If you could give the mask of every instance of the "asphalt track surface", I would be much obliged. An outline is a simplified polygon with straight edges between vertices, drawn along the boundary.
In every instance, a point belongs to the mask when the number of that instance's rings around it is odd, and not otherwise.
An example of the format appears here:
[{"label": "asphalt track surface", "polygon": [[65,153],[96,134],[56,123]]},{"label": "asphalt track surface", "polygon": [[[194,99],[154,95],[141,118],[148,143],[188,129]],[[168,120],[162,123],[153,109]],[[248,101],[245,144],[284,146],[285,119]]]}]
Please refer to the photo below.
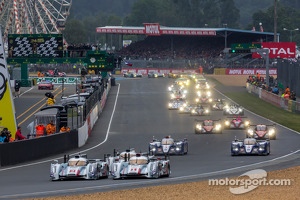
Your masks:
[{"label": "asphalt track surface", "polygon": [[[210,134],[194,135],[195,118],[202,119],[225,119],[221,111],[214,111],[210,117],[197,117],[179,113],[175,110],[167,110],[167,103],[170,97],[166,87],[175,79],[161,78],[145,78],[128,79],[120,78],[116,80],[117,84],[110,91],[105,108],[93,129],[92,133],[85,146],[75,150],[39,160],[18,165],[0,168],[0,199],[15,199],[64,195],[70,195],[132,188],[155,185],[177,183],[189,181],[204,180],[211,178],[224,177],[241,174],[251,169],[261,169],[270,170],[284,168],[295,165],[299,165],[300,147],[299,141],[300,135],[284,127],[277,125],[277,140],[271,142],[271,154],[267,156],[242,156],[234,157],[230,156],[230,143],[236,137],[242,140],[245,136],[244,130],[224,130],[222,134]],[[134,147],[136,151],[147,152],[149,143],[153,136],[160,139],[170,134],[174,139],[188,138],[189,146],[189,152],[185,156],[170,156],[171,174],[170,178],[152,179],[135,179],[113,180],[112,178],[88,181],[84,180],[60,181],[51,182],[49,177],[50,171],[50,164],[53,159],[57,159],[61,162],[64,154],[86,153],[89,158],[103,158],[104,154],[112,153],[114,148],[121,151]],[[45,99],[38,103],[44,96],[45,91],[39,91],[34,88],[15,100],[16,111],[18,116],[25,112],[27,113],[18,118],[18,122],[22,122],[22,126],[26,127],[32,119],[33,110],[25,111],[35,105],[45,104]],[[273,124],[266,119],[246,111],[245,114],[252,124],[259,123]],[[74,86],[66,86],[65,94],[71,94],[75,92]],[[225,98],[217,90],[212,92],[215,98]],[[54,91],[60,96],[61,88]],[[193,98],[194,93],[190,92],[188,98]],[[31,152],[19,152],[25,154]],[[222,90],[222,86],[217,89]]]}]

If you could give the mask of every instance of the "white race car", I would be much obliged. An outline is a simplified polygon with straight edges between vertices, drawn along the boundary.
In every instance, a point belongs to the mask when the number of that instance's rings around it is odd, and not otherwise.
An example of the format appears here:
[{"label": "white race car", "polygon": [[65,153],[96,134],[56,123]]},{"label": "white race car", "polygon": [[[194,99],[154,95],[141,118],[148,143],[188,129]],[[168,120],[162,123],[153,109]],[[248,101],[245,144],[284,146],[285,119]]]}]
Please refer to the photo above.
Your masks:
[{"label": "white race car", "polygon": [[132,149],[129,149],[120,153],[115,149],[114,148],[114,152],[113,155],[107,154],[106,156],[106,160],[109,166],[109,172],[111,175],[111,171],[113,167],[113,164],[116,163],[126,160],[130,159],[130,157],[132,157],[136,155],[136,153],[135,149],[131,148]]},{"label": "white race car", "polygon": [[163,159],[158,158],[153,156],[144,155],[140,154],[136,154],[136,155],[127,160],[123,160],[119,162],[115,163],[113,163],[111,174],[112,175],[114,179],[119,179],[123,178],[134,177],[139,178],[137,177],[146,178],[152,178],[169,177],[170,173],[171,173],[170,168],[170,162],[166,157]]},{"label": "white race car", "polygon": [[80,154],[68,159],[68,155],[67,157],[66,155],[63,163],[58,163],[58,160],[54,160],[54,163],[51,163],[50,170],[50,177],[52,181],[58,180],[71,179],[94,179],[94,180],[98,179],[102,177],[107,178],[109,174],[109,168],[108,163],[100,159],[87,159],[87,155],[85,154]]}]

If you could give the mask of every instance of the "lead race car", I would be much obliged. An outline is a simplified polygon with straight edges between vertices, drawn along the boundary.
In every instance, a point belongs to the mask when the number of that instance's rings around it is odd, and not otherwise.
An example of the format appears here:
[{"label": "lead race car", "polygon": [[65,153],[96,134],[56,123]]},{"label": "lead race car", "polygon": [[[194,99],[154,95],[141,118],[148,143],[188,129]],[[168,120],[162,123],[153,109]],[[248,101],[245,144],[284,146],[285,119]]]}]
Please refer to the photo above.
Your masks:
[{"label": "lead race car", "polygon": [[186,138],[185,138],[181,140],[174,140],[171,136],[167,136],[161,140],[158,140],[153,137],[153,139],[149,144],[149,151],[150,155],[183,155],[188,153],[188,142]]},{"label": "lead race car", "polygon": [[240,140],[236,139],[235,140],[231,142],[231,154],[232,156],[241,155],[269,155],[270,153],[270,141],[268,140],[257,140],[254,138],[245,138],[244,140]]},{"label": "lead race car", "polygon": [[269,139],[276,140],[276,136],[275,124],[268,125],[262,124],[259,124],[255,125],[250,125],[250,126],[247,131],[246,136],[248,137],[252,137],[258,139]]},{"label": "lead race car", "polygon": [[134,156],[133,156],[128,159],[115,163],[113,163],[111,174],[113,177],[113,179],[132,178],[152,178],[169,177],[170,173],[171,173],[170,168],[170,161],[166,158],[168,157],[163,158],[159,158],[154,156],[145,155],[139,153]]},{"label": "lead race car", "polygon": [[106,178],[108,177],[109,173],[109,168],[108,163],[101,159],[88,159],[86,154],[78,154],[71,158],[70,159],[68,155],[64,157],[64,162],[62,163],[58,163],[58,160],[54,160],[54,163],[51,163],[50,168],[50,179],[53,181],[57,180],[74,179],[91,179],[95,180],[101,178],[101,177]]},{"label": "lead race car", "polygon": [[221,120],[213,120],[209,119],[203,120],[195,119],[196,122],[195,127],[195,134],[206,133],[222,133],[222,127],[220,121]]},{"label": "lead race car", "polygon": [[250,123],[250,121],[245,119],[247,117],[241,116],[243,117],[239,116],[236,117],[228,116],[226,120],[225,118],[224,124],[224,128],[233,129],[245,129],[249,127]]}]

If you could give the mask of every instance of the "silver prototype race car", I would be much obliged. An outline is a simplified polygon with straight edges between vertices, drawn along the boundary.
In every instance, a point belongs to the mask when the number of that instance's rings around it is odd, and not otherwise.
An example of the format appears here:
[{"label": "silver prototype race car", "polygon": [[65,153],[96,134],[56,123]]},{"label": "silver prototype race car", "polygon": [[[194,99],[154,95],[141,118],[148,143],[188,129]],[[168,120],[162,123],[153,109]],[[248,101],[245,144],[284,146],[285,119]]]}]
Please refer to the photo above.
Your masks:
[{"label": "silver prototype race car", "polygon": [[115,148],[113,154],[114,155],[107,154],[105,155],[107,163],[108,163],[109,167],[109,172],[111,175],[111,171],[114,163],[117,163],[121,161],[127,160],[127,159],[136,155],[136,152],[134,148],[130,148],[132,149],[127,149],[127,150],[120,153]]},{"label": "silver prototype race car", "polygon": [[165,157],[164,159],[158,158],[154,156],[150,156],[137,153],[136,155],[116,163],[113,163],[111,175],[113,176],[113,179],[130,178],[128,177],[141,178],[152,178],[169,177],[170,173],[171,173],[170,168],[170,161]]},{"label": "silver prototype race car", "polygon": [[54,180],[75,179],[94,179],[94,180],[98,179],[102,177],[107,178],[109,174],[109,168],[108,164],[104,160],[98,159],[88,159],[86,154],[80,154],[68,159],[68,155],[64,157],[64,162],[62,163],[58,163],[58,161],[54,159],[54,163],[51,163],[50,170],[50,176],[51,180],[56,181]]},{"label": "silver prototype race car", "polygon": [[186,138],[185,138],[181,140],[175,140],[169,136],[167,136],[161,140],[156,140],[158,139],[153,138],[152,142],[149,143],[149,151],[150,155],[183,155],[188,153],[188,142]]}]

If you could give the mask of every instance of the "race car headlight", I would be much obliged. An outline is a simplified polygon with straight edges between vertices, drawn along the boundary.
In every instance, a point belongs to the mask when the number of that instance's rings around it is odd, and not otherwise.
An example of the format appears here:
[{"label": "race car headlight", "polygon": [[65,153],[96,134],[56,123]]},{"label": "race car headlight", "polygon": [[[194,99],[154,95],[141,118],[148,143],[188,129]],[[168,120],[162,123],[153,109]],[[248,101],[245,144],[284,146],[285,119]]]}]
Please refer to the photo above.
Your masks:
[{"label": "race car headlight", "polygon": [[190,112],[195,113],[196,113],[195,109],[194,109]]},{"label": "race car headlight", "polygon": [[172,103],[169,103],[168,106],[171,107],[172,107]]},{"label": "race car headlight", "polygon": [[183,93],[182,98],[185,98],[187,96],[184,94]]},{"label": "race car headlight", "polygon": [[230,123],[229,121],[225,121],[225,125],[227,126],[231,124]]},{"label": "race car headlight", "polygon": [[207,93],[208,98],[209,97],[211,96],[211,92],[209,90]]},{"label": "race car headlight", "polygon": [[212,99],[210,97],[209,102],[212,102]]},{"label": "race car headlight", "polygon": [[209,110],[207,109],[203,112],[208,113],[209,113]]},{"label": "race car headlight", "polygon": [[232,148],[233,151],[238,151],[238,146],[237,145],[233,145]]},{"label": "race car headlight", "polygon": [[179,110],[182,111],[185,109],[182,107],[180,107]]},{"label": "race car headlight", "polygon": [[221,129],[221,125],[219,124],[216,125],[216,130],[220,130]]},{"label": "race car headlight", "polygon": [[90,173],[94,171],[94,167],[92,165],[89,167],[89,171]]},{"label": "race car headlight", "polygon": [[183,92],[184,94],[188,94],[186,93],[189,91],[185,90]]},{"label": "race car headlight", "polygon": [[199,89],[200,86],[197,84],[196,87],[196,89]]},{"label": "race car headlight", "polygon": [[115,164],[113,167],[113,171],[116,172],[117,172],[118,168],[118,165]]},{"label": "race car headlight", "polygon": [[52,166],[51,168],[51,172],[54,173],[56,173],[56,166]]},{"label": "race car headlight", "polygon": [[209,89],[211,87],[208,85],[206,85],[206,88]]},{"label": "race car headlight", "polygon": [[196,98],[195,101],[198,102],[199,102],[199,98]]},{"label": "race car headlight", "polygon": [[245,125],[247,126],[251,123],[249,121],[245,121]]},{"label": "race car headlight", "polygon": [[202,128],[202,126],[198,124],[196,125],[196,129],[201,130]]},{"label": "race car headlight", "polygon": [[269,135],[274,135],[275,134],[275,130],[274,129],[270,129],[269,131]]},{"label": "race car headlight", "polygon": [[171,94],[171,98],[175,98],[175,94]]},{"label": "race car headlight", "polygon": [[241,112],[244,111],[240,108],[238,109],[240,113]]},{"label": "race car headlight", "polygon": [[259,146],[259,151],[264,151],[265,149],[266,148],[262,145]]},{"label": "race car headlight", "polygon": [[182,150],[181,149],[180,145],[179,147],[178,145],[175,150],[178,151]]},{"label": "race car headlight", "polygon": [[253,130],[252,129],[248,129],[248,131],[247,131],[249,135],[253,135]]},{"label": "race car headlight", "polygon": [[197,91],[197,95],[200,97],[201,96],[201,92],[199,91]]}]

